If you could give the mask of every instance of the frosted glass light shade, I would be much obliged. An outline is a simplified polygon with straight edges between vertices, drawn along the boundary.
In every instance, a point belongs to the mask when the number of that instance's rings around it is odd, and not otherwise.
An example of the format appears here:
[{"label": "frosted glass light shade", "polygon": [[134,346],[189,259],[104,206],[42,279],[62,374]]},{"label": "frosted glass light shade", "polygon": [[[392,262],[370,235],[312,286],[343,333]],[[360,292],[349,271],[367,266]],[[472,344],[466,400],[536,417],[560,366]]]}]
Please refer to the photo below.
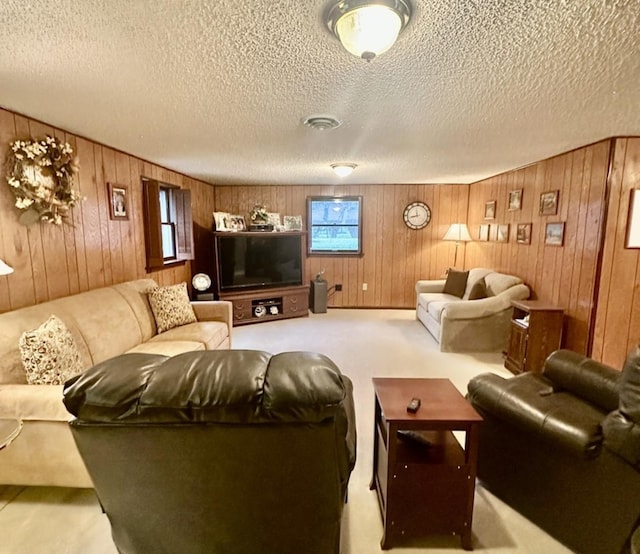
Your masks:
[{"label": "frosted glass light shade", "polygon": [[342,15],[336,24],[336,32],[345,49],[356,56],[366,58],[366,53],[370,53],[376,56],[385,52],[391,48],[397,39],[402,26],[402,21],[397,13],[385,6],[377,5],[370,5],[357,8]]},{"label": "frosted glass light shade", "polygon": [[384,53],[392,47],[401,31],[407,24],[411,17],[411,6],[408,0],[339,0],[329,8],[326,18],[326,24],[341,42],[346,50],[354,55],[370,61],[380,54]]},{"label": "frosted glass light shade", "polygon": [[466,224],[455,223],[451,225],[445,234],[443,240],[462,242],[467,242],[472,240],[470,235]]},{"label": "frosted glass light shade", "polygon": [[343,163],[345,164],[332,164],[331,166],[334,172],[340,177],[345,177],[351,174],[357,166],[356,164],[349,164]]}]

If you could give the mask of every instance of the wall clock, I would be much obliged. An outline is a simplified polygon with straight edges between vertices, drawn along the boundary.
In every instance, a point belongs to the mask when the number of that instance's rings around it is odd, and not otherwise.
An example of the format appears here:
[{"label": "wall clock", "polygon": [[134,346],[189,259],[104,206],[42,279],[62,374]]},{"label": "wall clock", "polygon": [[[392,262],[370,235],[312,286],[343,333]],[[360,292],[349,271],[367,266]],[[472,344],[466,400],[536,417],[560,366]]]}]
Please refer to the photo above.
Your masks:
[{"label": "wall clock", "polygon": [[407,205],[404,211],[403,216],[405,224],[411,229],[421,229],[427,226],[431,219],[431,211],[428,205],[423,202],[416,201]]}]

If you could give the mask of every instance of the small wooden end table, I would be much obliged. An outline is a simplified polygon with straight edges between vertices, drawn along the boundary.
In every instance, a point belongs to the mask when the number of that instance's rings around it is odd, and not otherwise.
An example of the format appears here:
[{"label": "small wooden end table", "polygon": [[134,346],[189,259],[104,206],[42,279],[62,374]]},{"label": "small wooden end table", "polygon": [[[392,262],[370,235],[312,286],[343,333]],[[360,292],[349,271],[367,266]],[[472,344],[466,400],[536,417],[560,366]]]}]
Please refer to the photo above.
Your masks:
[{"label": "small wooden end table", "polygon": [[19,435],[22,428],[22,421],[15,419],[0,419],[0,450],[8,445]]},{"label": "small wooden end table", "polygon": [[[400,539],[428,534],[460,534],[463,549],[471,550],[471,531],[478,449],[479,427],[483,419],[473,408],[448,379],[374,378],[375,403],[373,474],[370,489],[376,490],[383,521],[382,549],[389,549]],[[421,398],[421,405],[416,414],[407,413],[406,406],[413,397]],[[465,447],[459,444],[452,431],[465,431]]]}]

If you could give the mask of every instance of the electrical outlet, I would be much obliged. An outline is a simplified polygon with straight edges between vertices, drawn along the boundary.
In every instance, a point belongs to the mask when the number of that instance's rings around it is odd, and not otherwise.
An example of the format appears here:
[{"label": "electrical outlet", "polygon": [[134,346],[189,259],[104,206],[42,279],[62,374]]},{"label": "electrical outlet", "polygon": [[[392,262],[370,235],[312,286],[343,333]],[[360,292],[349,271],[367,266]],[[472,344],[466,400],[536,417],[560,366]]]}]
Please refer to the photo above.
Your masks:
[{"label": "electrical outlet", "polygon": [[335,287],[335,291],[338,292],[342,291],[342,284],[336,284]]},{"label": "electrical outlet", "polygon": [[367,291],[368,289],[368,285],[367,283],[363,283],[362,285],[362,289],[363,291]]}]

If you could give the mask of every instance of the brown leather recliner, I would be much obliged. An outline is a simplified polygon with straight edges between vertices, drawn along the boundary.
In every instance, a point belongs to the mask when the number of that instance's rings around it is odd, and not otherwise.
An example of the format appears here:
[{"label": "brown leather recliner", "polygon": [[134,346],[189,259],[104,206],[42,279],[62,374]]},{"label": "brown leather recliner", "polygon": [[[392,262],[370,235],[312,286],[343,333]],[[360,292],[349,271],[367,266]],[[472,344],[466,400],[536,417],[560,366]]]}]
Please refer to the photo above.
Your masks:
[{"label": "brown leather recliner", "polygon": [[582,554],[615,553],[628,550],[631,533],[640,523],[640,347],[635,347],[629,355],[621,372],[577,353],[566,350],[556,351],[547,358],[541,373],[526,373],[506,380],[494,374],[483,374],[472,379],[468,384],[469,400],[484,419],[480,434],[478,477],[485,487],[571,549]]},{"label": "brown leather recliner", "polygon": [[273,355],[253,350],[190,352],[170,358],[145,354],[125,354],[98,365],[65,383],[64,404],[76,418],[69,425],[95,486],[96,493],[111,524],[113,539],[120,553],[328,554],[339,552],[341,517],[350,474],[355,464],[355,421],[351,383],[326,356],[314,353],[292,352]]}]

